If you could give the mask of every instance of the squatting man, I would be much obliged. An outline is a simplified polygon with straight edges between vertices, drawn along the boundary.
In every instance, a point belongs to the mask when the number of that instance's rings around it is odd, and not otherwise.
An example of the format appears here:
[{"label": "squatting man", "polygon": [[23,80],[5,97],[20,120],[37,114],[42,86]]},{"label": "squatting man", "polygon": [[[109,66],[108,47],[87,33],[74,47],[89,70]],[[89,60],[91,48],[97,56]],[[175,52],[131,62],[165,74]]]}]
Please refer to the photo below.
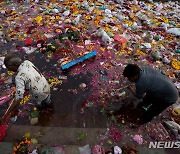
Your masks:
[{"label": "squatting man", "polygon": [[[142,124],[146,123],[152,120],[154,116],[158,115],[167,108],[173,104],[177,101],[179,96],[178,91],[174,84],[173,83],[167,76],[156,70],[152,68],[148,67],[144,67],[140,68],[138,65],[134,64],[128,64],[125,68],[123,72],[123,76],[128,78],[128,80],[134,83],[135,83],[136,90],[133,89],[132,86],[129,86],[130,91],[138,98],[144,100],[138,104],[137,108],[143,111],[142,118]],[[143,108],[144,107],[148,107],[146,112]]]}]

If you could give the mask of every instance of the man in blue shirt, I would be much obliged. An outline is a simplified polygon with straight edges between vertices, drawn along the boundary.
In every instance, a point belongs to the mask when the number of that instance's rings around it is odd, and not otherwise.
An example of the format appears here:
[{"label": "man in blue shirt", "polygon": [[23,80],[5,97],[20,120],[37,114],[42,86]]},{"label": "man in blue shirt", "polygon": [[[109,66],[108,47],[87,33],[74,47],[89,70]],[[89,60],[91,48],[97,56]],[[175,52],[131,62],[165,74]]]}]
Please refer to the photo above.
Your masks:
[{"label": "man in blue shirt", "polygon": [[140,108],[150,106],[148,110],[143,114],[142,121],[144,123],[151,121],[153,117],[158,115],[159,114],[164,110],[177,101],[179,96],[177,88],[175,86],[168,77],[164,75],[160,72],[154,69],[148,67],[144,67],[140,68],[135,64],[128,64],[124,70],[123,75],[128,78],[129,81],[134,82],[136,87],[136,92],[130,85],[129,88],[134,95],[138,98],[144,100],[140,103],[139,103],[137,107]]}]

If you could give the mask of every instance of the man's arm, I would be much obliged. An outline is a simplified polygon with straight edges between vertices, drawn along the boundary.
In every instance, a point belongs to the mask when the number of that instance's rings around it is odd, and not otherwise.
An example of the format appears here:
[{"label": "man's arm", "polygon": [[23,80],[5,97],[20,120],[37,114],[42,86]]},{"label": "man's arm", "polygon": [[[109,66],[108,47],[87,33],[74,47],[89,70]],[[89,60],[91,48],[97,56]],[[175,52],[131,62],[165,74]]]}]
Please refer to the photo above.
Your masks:
[{"label": "man's arm", "polygon": [[130,86],[127,88],[131,91],[134,96],[136,96],[136,91],[132,88],[134,87]]},{"label": "man's arm", "polygon": [[144,96],[146,92],[145,88],[142,86],[136,86],[136,90],[131,86],[128,87],[128,88],[132,93],[133,95],[139,99],[142,99]]}]

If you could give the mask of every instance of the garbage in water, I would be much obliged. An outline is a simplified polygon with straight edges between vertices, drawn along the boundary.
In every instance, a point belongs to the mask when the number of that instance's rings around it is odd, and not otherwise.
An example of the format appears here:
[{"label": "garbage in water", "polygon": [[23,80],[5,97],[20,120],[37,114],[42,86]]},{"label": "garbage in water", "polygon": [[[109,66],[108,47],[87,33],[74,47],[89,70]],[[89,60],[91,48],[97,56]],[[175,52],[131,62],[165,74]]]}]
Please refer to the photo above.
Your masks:
[{"label": "garbage in water", "polygon": [[[136,101],[130,93],[128,88],[117,90],[126,84],[126,79],[122,77],[123,70],[128,63],[136,63],[141,66],[147,65],[160,71],[170,78],[179,91],[180,87],[178,70],[180,70],[179,47],[179,3],[174,1],[162,2],[155,2],[151,0],[143,2],[135,0],[133,1],[119,1],[121,0],[109,1],[99,0],[94,2],[88,1],[62,1],[59,4],[57,0],[49,1],[33,1],[17,2],[8,0],[0,3],[1,10],[0,11],[1,20],[0,29],[0,49],[1,47],[0,60],[1,72],[0,79],[1,87],[0,85],[1,94],[0,98],[1,112],[4,113],[7,103],[10,98],[9,92],[14,84],[14,75],[10,72],[8,72],[4,64],[4,57],[9,53],[14,53],[18,54],[25,59],[29,59],[37,66],[48,81],[51,87],[52,101],[55,105],[55,116],[57,112],[70,110],[69,106],[62,109],[57,107],[57,104],[69,104],[73,109],[72,114],[74,114],[74,102],[77,108],[81,106],[73,120],[69,120],[70,125],[82,127],[82,124],[86,124],[86,116],[91,120],[90,125],[103,126],[108,128],[107,134],[102,135],[103,142],[112,145],[118,142],[125,142],[123,138],[133,135],[136,142],[140,145],[147,145],[150,140],[174,140],[173,135],[177,135],[179,117],[179,108],[168,107],[163,113],[152,120],[150,124],[146,124],[135,130],[139,135],[139,130],[144,133],[143,138],[132,134],[133,123],[139,121],[136,117],[139,114],[131,109],[136,105]],[[29,116],[31,125],[40,124],[47,117],[41,116],[49,110],[38,111],[31,110],[35,104],[30,98],[28,94],[21,102],[21,107],[26,109],[19,112],[17,121],[12,118],[8,123],[8,127],[13,122],[17,122],[22,124],[27,123],[29,126]],[[61,117],[48,117],[51,127],[65,125],[66,117],[60,116]],[[109,106],[113,106],[114,103],[118,103],[120,107],[121,111],[119,115],[109,115],[105,112]],[[82,140],[87,136],[83,133],[77,137],[78,142]],[[137,154],[136,149],[126,147],[124,151],[132,151]],[[2,125],[0,128],[6,132],[7,125]],[[79,113],[85,122],[79,122]],[[0,140],[5,137],[6,133],[1,133]],[[25,137],[30,138],[31,132],[28,133]],[[110,114],[115,114],[114,108]],[[61,121],[56,123],[54,119]],[[164,123],[164,119],[170,120]],[[26,151],[23,147],[21,150]],[[128,142],[132,140],[128,139]]]}]

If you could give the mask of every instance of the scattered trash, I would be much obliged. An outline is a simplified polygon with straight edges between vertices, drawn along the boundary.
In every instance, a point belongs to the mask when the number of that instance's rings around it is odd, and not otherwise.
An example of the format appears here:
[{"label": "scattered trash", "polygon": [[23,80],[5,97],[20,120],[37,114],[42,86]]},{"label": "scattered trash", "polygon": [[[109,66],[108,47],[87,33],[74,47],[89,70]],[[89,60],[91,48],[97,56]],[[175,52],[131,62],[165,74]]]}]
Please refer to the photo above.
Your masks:
[{"label": "scattered trash", "polygon": [[[100,107],[102,115],[105,115],[106,108],[116,97],[122,99],[121,103],[123,104],[124,98],[128,93],[122,89],[116,91],[117,87],[125,85],[125,79],[119,80],[123,69],[128,62],[136,63],[140,65],[148,65],[158,69],[163,68],[164,74],[171,78],[178,90],[180,90],[179,76],[176,72],[180,71],[179,46],[179,38],[180,34],[179,21],[179,4],[173,1],[163,2],[153,2],[153,0],[149,0],[145,2],[135,0],[131,1],[125,1],[121,0],[109,1],[100,0],[96,1],[65,1],[61,0],[61,3],[57,3],[57,0],[50,1],[42,1],[36,0],[32,2],[27,0],[20,3],[5,1],[0,3],[1,8],[0,13],[1,17],[0,32],[0,44],[1,48],[0,63],[0,68],[1,72],[0,79],[2,86],[1,92],[4,93],[4,87],[9,90],[13,82],[13,78],[9,79],[12,73],[5,74],[4,57],[9,53],[16,53],[25,58],[29,58],[37,64],[49,80],[52,90],[61,91],[62,80],[68,80],[78,75],[91,73],[91,78],[90,83],[85,83],[78,85],[83,89],[90,85],[91,89],[91,95],[84,107]],[[153,126],[143,126],[147,136],[143,136],[144,142],[146,138],[157,139],[170,139],[169,135],[160,124]],[[115,142],[120,142],[122,136],[121,129],[117,127],[110,127],[108,143],[112,145]],[[31,117],[31,124],[37,124],[39,113],[33,111],[30,115]],[[178,119],[179,113],[179,109],[175,107],[172,111],[172,119]],[[170,128],[174,128],[172,132],[177,133],[176,128],[179,128],[176,124],[168,122],[166,125]],[[108,122],[118,123],[117,117],[113,116],[108,119]],[[30,101],[30,96],[26,96],[20,104],[23,105]],[[127,116],[120,119],[124,127],[128,127],[126,120]],[[5,106],[7,99],[0,99],[0,105]],[[136,142],[141,143],[142,139],[139,135]],[[130,97],[127,97],[125,103],[131,102]],[[66,75],[60,75],[68,70],[68,79]],[[126,148],[130,151],[136,153],[138,151]],[[72,94],[79,94],[75,89]],[[5,124],[2,129],[6,130]],[[89,61],[96,57],[96,60]],[[84,138],[83,134],[79,139]],[[4,137],[5,132],[0,137]],[[83,107],[80,110],[85,111]],[[81,66],[76,64],[82,63]],[[128,131],[124,129],[122,132]],[[10,118],[14,121],[16,119]]]},{"label": "scattered trash", "polygon": [[171,28],[167,30],[167,33],[169,33],[173,34],[177,36],[180,36],[180,28]]},{"label": "scattered trash", "polygon": [[52,153],[57,154],[64,154],[64,151],[59,147],[44,147],[41,152],[41,154],[48,154]]},{"label": "scattered trash", "polygon": [[38,153],[37,149],[35,149],[29,154],[38,154]]},{"label": "scattered trash", "polygon": [[128,146],[124,146],[123,149],[122,147],[123,153],[132,154],[130,153],[134,154],[138,154],[139,152],[136,148]]},{"label": "scattered trash", "polygon": [[7,124],[2,124],[4,125],[0,125],[0,142],[3,140],[6,135],[7,128],[8,128]]},{"label": "scattered trash", "polygon": [[67,80],[67,76],[61,76],[63,75],[59,76],[59,79],[62,80]]},{"label": "scattered trash", "polygon": [[133,137],[134,141],[135,141],[139,144],[141,144],[139,145],[143,144],[143,139],[141,135],[136,135]]},{"label": "scattered trash", "polygon": [[111,43],[112,41],[112,40],[108,35],[103,29],[99,28],[97,32],[97,35],[101,38],[103,42],[107,43]]},{"label": "scattered trash", "polygon": [[179,135],[180,129],[180,125],[173,121],[164,121],[164,126],[174,135],[177,140],[180,140],[180,133]]},{"label": "scattered trash", "polygon": [[120,147],[116,146],[114,148],[114,154],[122,154],[122,149]]},{"label": "scattered trash", "polygon": [[86,145],[82,147],[79,147],[80,154],[91,154],[91,150],[89,146],[90,145]]},{"label": "scattered trash", "polygon": [[68,69],[73,66],[88,59],[92,57],[94,57],[98,54],[96,53],[98,52],[94,51],[92,52],[91,52],[79,58],[68,63],[61,66],[62,70],[64,70]]},{"label": "scattered trash", "polygon": [[84,83],[82,83],[78,86],[82,89],[84,89],[88,86]]},{"label": "scattered trash", "polygon": [[31,125],[36,125],[38,122],[38,117],[34,118],[31,118],[30,121]]},{"label": "scattered trash", "polygon": [[26,138],[30,138],[31,134],[32,133],[28,132],[26,133],[25,133],[24,137]]},{"label": "scattered trash", "polygon": [[120,142],[122,139],[122,133],[115,125],[111,125],[110,127],[109,134],[113,141],[116,142]]},{"label": "scattered trash", "polygon": [[32,138],[31,141],[32,144],[38,144],[38,140],[34,138]]},{"label": "scattered trash", "polygon": [[28,153],[28,147],[30,144],[31,143],[29,139],[28,140],[27,138],[23,140],[18,143],[18,145],[13,148],[14,151],[12,152],[17,153]]},{"label": "scattered trash", "polygon": [[105,148],[99,145],[94,145],[96,146],[92,147],[92,154],[105,154]]},{"label": "scattered trash", "polygon": [[79,141],[83,140],[86,136],[86,134],[82,133],[78,135],[77,140]]},{"label": "scattered trash", "polygon": [[0,97],[0,105],[2,105],[8,101],[10,100],[11,96],[12,95],[5,95],[7,96]]}]

